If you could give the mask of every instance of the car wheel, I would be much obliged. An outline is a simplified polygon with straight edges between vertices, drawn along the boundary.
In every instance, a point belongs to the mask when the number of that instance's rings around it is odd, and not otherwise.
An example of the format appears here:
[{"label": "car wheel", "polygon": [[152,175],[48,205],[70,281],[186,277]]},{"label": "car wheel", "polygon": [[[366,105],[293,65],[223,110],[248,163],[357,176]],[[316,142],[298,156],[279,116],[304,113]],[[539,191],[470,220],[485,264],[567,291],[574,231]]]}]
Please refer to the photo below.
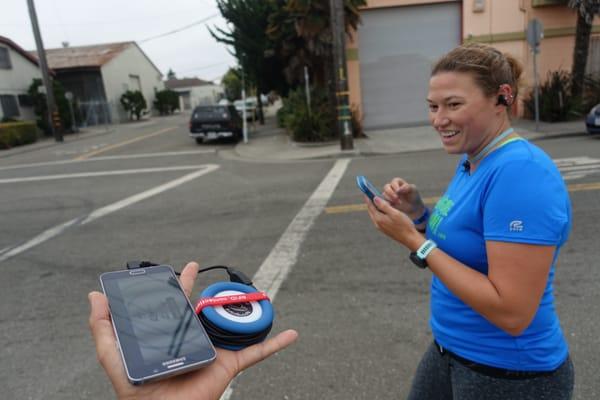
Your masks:
[{"label": "car wheel", "polygon": [[195,138],[196,143],[199,144],[199,145],[204,143],[204,139],[199,137],[197,138]]}]

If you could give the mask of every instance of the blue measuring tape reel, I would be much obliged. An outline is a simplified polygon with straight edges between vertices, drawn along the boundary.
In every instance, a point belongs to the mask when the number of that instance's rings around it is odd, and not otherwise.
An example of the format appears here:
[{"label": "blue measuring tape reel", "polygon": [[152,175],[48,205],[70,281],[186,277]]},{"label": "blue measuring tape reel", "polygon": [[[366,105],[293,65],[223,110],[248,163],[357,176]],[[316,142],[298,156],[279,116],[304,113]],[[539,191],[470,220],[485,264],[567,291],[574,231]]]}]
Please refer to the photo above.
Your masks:
[{"label": "blue measuring tape reel", "polygon": [[[198,312],[198,316],[211,340],[216,347],[232,350],[238,350],[263,341],[271,331],[274,315],[272,304],[267,298],[263,300],[221,305],[207,305]],[[201,299],[241,295],[253,293],[258,293],[249,278],[239,271],[229,267],[217,266],[203,269],[199,272],[217,268],[227,269],[231,282],[218,282],[207,287],[200,295]]]},{"label": "blue measuring tape reel", "polygon": [[[217,265],[198,270],[198,274],[215,269],[223,269],[229,274],[230,282],[218,282],[207,287],[201,294],[195,310],[214,346],[231,350],[240,350],[244,348],[261,342],[267,337],[271,330],[274,317],[273,307],[266,294],[257,290],[253,285],[251,280],[242,272],[236,269],[221,265]],[[143,268],[158,265],[149,261],[127,261],[127,269]],[[225,297],[229,297],[229,304],[219,305]],[[251,298],[245,301],[238,298]]]}]

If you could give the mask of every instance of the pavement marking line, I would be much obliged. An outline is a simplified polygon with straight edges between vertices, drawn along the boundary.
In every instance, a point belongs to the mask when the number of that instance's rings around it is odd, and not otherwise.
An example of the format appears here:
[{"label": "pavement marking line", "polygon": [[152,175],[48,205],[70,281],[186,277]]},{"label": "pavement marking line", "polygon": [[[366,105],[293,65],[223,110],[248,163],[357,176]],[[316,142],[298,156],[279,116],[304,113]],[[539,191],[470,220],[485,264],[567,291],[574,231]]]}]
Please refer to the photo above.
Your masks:
[{"label": "pavement marking line", "polygon": [[79,219],[75,218],[64,223],[48,229],[25,243],[14,248],[1,255],[0,256],[0,263],[10,258],[34,247],[50,239],[59,235],[69,228],[77,223]]},{"label": "pavement marking line", "polygon": [[173,130],[178,127],[170,127],[155,132],[118,143],[93,151],[87,153],[75,158],[75,160],[83,160],[88,159],[98,154],[124,146],[133,143],[153,137]]},{"label": "pavement marking line", "polygon": [[99,177],[121,175],[137,174],[174,171],[191,170],[196,170],[200,168],[204,168],[206,164],[202,165],[179,166],[167,167],[148,168],[138,169],[93,172],[66,174],[52,175],[14,178],[0,179],[0,184],[41,181],[80,178]]},{"label": "pavement marking line", "polygon": [[204,149],[206,150],[183,151],[173,152],[151,153],[136,154],[126,155],[104,156],[80,160],[76,159],[55,161],[35,163],[25,164],[20,164],[0,167],[0,171],[35,167],[59,165],[87,162],[121,159],[126,159],[149,158],[186,155],[203,154],[209,154],[216,153],[216,149]]},{"label": "pavement marking line", "polygon": [[129,197],[104,207],[97,209],[86,216],[72,219],[66,222],[46,230],[40,234],[26,242],[18,246],[11,249],[0,255],[0,263],[59,235],[71,227],[84,225],[123,208],[156,195],[218,169],[220,165],[212,164],[206,164],[202,169],[156,187]]},{"label": "pavement marking line", "polygon": [[[337,214],[355,212],[364,211],[368,210],[365,204],[351,204],[349,205],[344,205],[328,207],[324,210],[326,214]],[[596,190],[600,190],[600,181],[595,183],[591,183],[573,184],[566,186],[569,192],[589,191]],[[436,204],[440,197],[429,197],[427,198],[423,198],[424,203],[427,205],[432,205]]]},{"label": "pavement marking line", "polygon": [[[299,249],[317,217],[321,214],[346,170],[350,160],[346,158],[338,160],[292,221],[257,271],[252,280],[256,287],[266,292],[272,302],[274,300],[281,285],[297,261]],[[221,397],[220,400],[229,400],[233,392],[230,384]]]},{"label": "pavement marking line", "polygon": [[162,185],[156,187],[129,197],[120,201],[96,210],[89,214],[80,224],[84,225],[106,215],[135,203],[143,200],[175,187],[209,173],[219,168],[219,165],[212,164],[204,165],[204,169],[191,173]]},{"label": "pavement marking line", "polygon": [[[325,208],[325,214],[335,214],[353,212],[364,211],[368,210],[366,204],[362,203],[363,204],[356,204],[336,206],[329,207]],[[436,204],[440,197],[429,197],[427,198],[423,198],[424,203],[427,205],[431,205]]]},{"label": "pavement marking line", "polygon": [[597,183],[589,183],[573,184],[568,186],[569,193],[570,192],[585,191],[596,190],[600,190],[600,182],[595,182]]}]

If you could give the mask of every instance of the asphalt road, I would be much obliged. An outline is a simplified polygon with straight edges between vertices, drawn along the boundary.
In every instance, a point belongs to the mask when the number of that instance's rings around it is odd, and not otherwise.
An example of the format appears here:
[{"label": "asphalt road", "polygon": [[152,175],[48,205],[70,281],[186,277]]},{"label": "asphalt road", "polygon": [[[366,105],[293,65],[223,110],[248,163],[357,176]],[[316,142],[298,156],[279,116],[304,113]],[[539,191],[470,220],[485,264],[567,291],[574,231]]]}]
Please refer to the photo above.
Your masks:
[{"label": "asphalt road", "polygon": [[[431,340],[428,324],[428,287],[431,273],[414,268],[408,261],[407,252],[376,231],[371,225],[354,182],[355,175],[364,174],[380,187],[393,176],[402,176],[418,184],[424,197],[433,198],[442,194],[457,159],[438,151],[353,159],[342,166],[343,174],[332,184],[323,204],[311,203],[315,190],[340,161],[332,159],[285,163],[246,162],[236,158],[231,144],[196,145],[186,134],[185,120],[169,117],[152,123],[125,125],[116,130],[7,157],[0,155],[0,341],[0,397],[10,399],[113,399],[110,386],[97,363],[87,325],[87,292],[99,289],[98,274],[123,267],[126,260],[145,259],[172,264],[177,270],[189,260],[198,260],[202,265],[223,264],[235,266],[253,276],[276,251],[283,251],[280,244],[292,224],[304,234],[292,236],[299,252],[290,254],[290,272],[279,288],[274,303],[277,315],[274,331],[296,328],[301,337],[294,346],[239,376],[232,386],[231,399],[385,399],[405,397],[417,362]],[[594,371],[600,363],[600,303],[596,297],[600,275],[596,260],[599,254],[597,218],[600,213],[600,142],[595,138],[583,135],[536,142],[560,164],[571,190],[574,226],[571,238],[560,255],[556,278],[556,304],[576,368],[575,400],[600,398],[600,387]],[[196,294],[209,283],[225,278],[216,271],[197,283]],[[309,205],[315,214],[309,225],[295,217]]]}]

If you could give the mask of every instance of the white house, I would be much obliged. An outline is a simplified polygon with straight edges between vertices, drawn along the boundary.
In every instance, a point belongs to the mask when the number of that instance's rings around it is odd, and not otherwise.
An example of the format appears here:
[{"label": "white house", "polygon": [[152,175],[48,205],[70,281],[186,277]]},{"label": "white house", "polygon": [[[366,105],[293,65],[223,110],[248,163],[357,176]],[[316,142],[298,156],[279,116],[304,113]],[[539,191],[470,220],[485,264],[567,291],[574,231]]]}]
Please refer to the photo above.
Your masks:
[{"label": "white house", "polygon": [[111,122],[121,122],[127,120],[128,116],[120,103],[121,96],[128,90],[137,90],[141,91],[147,103],[148,112],[151,112],[155,91],[164,89],[161,72],[135,42],[120,42],[115,43],[47,49],[46,54],[49,66],[55,72],[57,80],[64,86],[66,91],[72,92],[79,106],[84,125],[101,123],[107,120]]},{"label": "white house", "polygon": [[175,78],[165,81],[165,88],[178,92],[180,97],[180,110],[189,110],[199,105],[212,104],[216,104],[219,100],[225,96],[224,90],[222,86],[196,78],[188,78],[178,79]]},{"label": "white house", "polygon": [[30,54],[8,38],[0,36],[0,120],[4,118],[10,118],[22,120],[33,120],[35,117],[29,96],[27,95],[27,91],[34,78],[41,78],[41,73],[36,58],[32,57]]}]

